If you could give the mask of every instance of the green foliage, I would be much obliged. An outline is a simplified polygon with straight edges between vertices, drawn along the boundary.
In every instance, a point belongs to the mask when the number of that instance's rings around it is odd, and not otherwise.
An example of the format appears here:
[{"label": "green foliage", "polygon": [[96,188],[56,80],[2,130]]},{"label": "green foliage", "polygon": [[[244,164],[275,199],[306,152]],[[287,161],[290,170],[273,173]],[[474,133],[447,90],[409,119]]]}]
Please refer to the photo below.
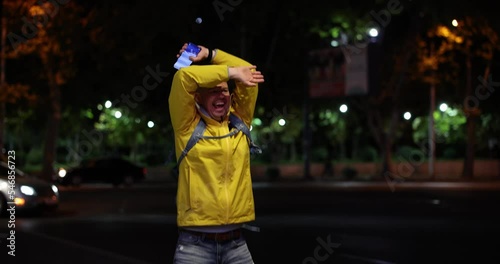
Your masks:
[{"label": "green foliage", "polygon": [[480,137],[498,137],[500,134],[500,113],[487,113],[480,116],[480,127],[479,131]]},{"label": "green foliage", "polygon": [[340,113],[337,111],[333,111],[329,109],[319,110],[318,117],[318,125],[321,130],[323,130],[328,140],[339,143],[345,141],[347,137],[347,125],[345,117],[345,114]]},{"label": "green foliage", "polygon": [[107,137],[106,142],[112,146],[129,146],[135,144],[143,144],[145,141],[145,134],[146,120],[141,120],[140,118],[136,118],[128,113],[122,113],[120,108],[110,108],[104,110],[99,117],[99,121],[96,125],[96,130],[106,132]]},{"label": "green foliage", "polygon": [[420,161],[421,159],[425,159],[425,154],[426,156],[425,150],[422,149],[417,147],[405,145],[401,145],[403,146],[399,146],[395,154],[395,157],[396,161],[404,160],[406,161],[410,160],[411,161]]},{"label": "green foliage", "polygon": [[459,158],[458,152],[457,152],[456,148],[452,147],[446,147],[443,152],[443,158],[447,160],[450,160]]},{"label": "green foliage", "polygon": [[378,152],[377,149],[371,146],[364,146],[359,150],[357,159],[358,158],[360,161],[367,162],[371,162],[376,161],[378,156]]},{"label": "green foliage", "polygon": [[281,109],[275,108],[268,110],[261,106],[258,106],[256,110],[254,118],[252,122],[252,127],[251,134],[256,143],[263,148],[264,152],[263,154],[256,157],[257,160],[267,162],[279,162],[287,159],[294,160],[297,155],[294,146],[300,138],[300,135],[302,131],[303,123],[301,119],[300,109],[296,107],[290,107],[286,106]]},{"label": "green foliage", "polygon": [[323,39],[340,39],[343,35],[349,43],[357,43],[365,41],[368,26],[372,25],[373,18],[369,14],[368,10],[363,10],[358,8],[354,9],[350,8],[336,8],[328,11],[331,11],[326,18],[319,17],[311,19],[314,21],[311,26],[310,32],[318,36]]},{"label": "green foliage", "polygon": [[20,147],[25,146],[29,146],[39,144],[39,135],[33,135],[31,130],[35,130],[39,129],[38,125],[33,109],[24,109],[20,108],[11,112],[12,116],[6,119],[5,125],[6,127],[5,132],[6,138],[6,142],[10,142],[12,145]]},{"label": "green foliage", "polygon": [[312,149],[311,158],[312,161],[324,162],[328,156],[328,151],[326,147],[324,146],[317,146]]},{"label": "green foliage", "polygon": [[[193,16],[201,6],[187,2],[177,3],[162,1],[147,4],[99,1],[84,6],[95,8],[88,17],[80,15],[80,9],[69,5],[61,5],[58,13],[43,26],[38,34],[16,52],[6,51],[15,64],[8,63],[7,81],[20,82],[25,86],[12,86],[1,97],[11,93],[10,100],[16,99],[15,105],[7,105],[6,142],[29,150],[43,141],[40,136],[46,119],[48,95],[46,79],[39,60],[48,58],[34,54],[35,48],[62,61],[56,68],[59,84],[68,81],[68,86],[62,86],[62,118],[59,143],[65,147],[83,136],[80,132],[92,130],[95,120],[99,131],[104,137],[103,144],[111,148],[136,146],[136,152],[151,151],[141,146],[169,138],[156,127],[168,128],[168,125],[156,126],[152,129],[146,127],[142,113],[149,114],[153,112],[168,123],[165,102],[168,89],[156,89],[140,107],[118,119],[106,112],[101,116],[93,107],[104,98],[117,99],[117,95],[142,83],[145,66],[161,63],[162,72],[170,68],[180,44],[189,35],[185,28],[171,25],[187,25],[192,16],[177,10],[189,10]],[[274,74],[262,86],[262,91],[274,96],[259,97],[284,102],[300,102],[303,98],[293,96],[301,93],[302,63],[303,52],[310,49],[308,32],[326,39],[339,38],[342,32],[348,34],[349,41],[355,40],[357,34],[366,30],[367,22],[373,19],[368,12],[381,10],[389,2],[380,0],[351,9],[347,8],[348,2],[311,1],[306,7],[292,3],[269,3],[261,0],[243,3],[225,16],[225,23],[216,23],[216,34],[208,33],[221,48],[240,54],[246,54],[248,59],[266,72]],[[463,57],[453,55],[470,51],[476,57],[488,62],[497,46],[497,33],[482,22],[469,20],[462,29],[454,29],[454,38],[435,37],[442,41],[450,40],[445,50],[435,47],[441,58],[429,58],[430,49],[429,42],[424,42],[425,47],[403,52],[416,54],[421,51],[424,66],[423,72],[408,70],[410,75],[427,74],[439,64],[437,77],[431,81],[455,81],[453,89],[466,83],[458,70],[464,67]],[[301,142],[302,114],[300,109],[287,106],[291,113],[266,109],[255,112],[261,123],[254,123],[252,133],[257,142],[264,147],[275,145],[288,150],[275,152],[270,148],[261,157],[270,162],[272,158],[285,159],[282,154]],[[323,132],[322,140],[340,144],[352,135],[369,131],[364,122],[352,129],[352,122],[334,110],[321,110],[315,117],[319,122],[314,124],[316,136]],[[37,1],[9,1],[4,1],[8,24],[7,32],[22,33],[23,18],[33,19],[27,12]],[[451,143],[464,141],[463,113],[459,112],[462,119],[450,120],[438,120],[443,114],[435,112],[437,136]],[[498,114],[482,113],[478,142],[484,148],[487,139],[500,134]],[[415,142],[424,142],[428,136],[428,118],[420,117],[414,120]],[[389,45],[390,30],[397,28],[393,36],[402,36],[408,28],[397,21],[395,14],[385,33],[384,47]],[[370,161],[379,156],[375,149],[367,147],[358,152],[361,160]],[[134,155],[138,159],[160,162],[163,153],[155,149],[154,154]],[[32,95],[43,103],[37,110],[19,102]],[[454,41],[459,33],[474,40],[474,46],[460,46]],[[388,60],[382,64],[392,76],[398,76],[392,70],[394,53],[389,52],[383,57]],[[389,117],[392,103],[385,103],[379,108],[381,118]],[[401,102],[407,98],[415,101],[415,93],[409,91],[401,94]],[[423,11],[435,9],[430,2],[422,4]],[[240,36],[235,38],[233,32],[243,35],[246,45],[240,45]],[[326,150],[319,148],[315,156],[324,158]],[[464,101],[454,90],[446,95]],[[287,121],[284,127],[277,123],[282,116]],[[381,94],[394,94],[384,86]],[[105,146],[94,146],[93,151],[100,152]],[[250,14],[263,19],[246,19]],[[404,47],[399,41],[391,41],[395,45]],[[245,25],[245,31],[233,30]],[[302,36],[305,41],[297,41],[297,36]],[[81,20],[82,24],[66,23]],[[391,126],[383,125],[384,133]],[[158,30],[157,25],[162,25],[164,30]],[[20,57],[30,52],[35,55]],[[212,8],[211,2],[206,2],[207,7]],[[385,74],[381,80],[390,80]],[[143,122],[134,123],[138,117]],[[84,31],[78,25],[84,25]]]},{"label": "green foliage", "polygon": [[[440,111],[434,111],[434,126],[437,139],[441,142],[450,144],[459,142],[465,140],[465,133],[464,126],[466,122],[466,117],[464,113],[461,109],[457,108],[453,109],[449,107],[444,113]],[[418,117],[413,121],[412,126],[414,131],[413,136],[414,142],[418,144],[425,142],[429,137],[428,130],[429,118],[425,116],[426,117]]]},{"label": "green foliage", "polygon": [[31,166],[39,164],[41,164],[43,153],[42,148],[40,147],[35,147],[31,148],[26,157],[26,166]]},{"label": "green foliage", "polygon": [[493,139],[500,140],[500,113],[485,113],[480,116],[479,125],[477,132],[477,138],[480,139],[478,143],[478,149],[483,150],[489,149],[488,140]]}]

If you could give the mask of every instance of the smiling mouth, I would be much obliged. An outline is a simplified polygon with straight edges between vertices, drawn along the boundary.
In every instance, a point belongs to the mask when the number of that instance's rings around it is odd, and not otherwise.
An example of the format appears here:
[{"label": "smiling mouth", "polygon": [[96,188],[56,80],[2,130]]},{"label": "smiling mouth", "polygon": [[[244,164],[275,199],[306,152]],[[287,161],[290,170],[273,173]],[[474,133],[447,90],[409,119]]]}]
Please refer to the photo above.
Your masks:
[{"label": "smiling mouth", "polygon": [[213,105],[215,109],[220,110],[224,108],[225,104],[224,102],[217,102],[214,104]]}]

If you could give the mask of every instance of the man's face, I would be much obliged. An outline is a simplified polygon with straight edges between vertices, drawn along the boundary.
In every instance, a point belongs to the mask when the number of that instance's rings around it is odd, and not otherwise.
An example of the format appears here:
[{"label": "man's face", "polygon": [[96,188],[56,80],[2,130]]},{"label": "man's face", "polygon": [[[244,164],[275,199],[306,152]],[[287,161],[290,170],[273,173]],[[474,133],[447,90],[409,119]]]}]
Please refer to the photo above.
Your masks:
[{"label": "man's face", "polygon": [[230,108],[230,95],[227,83],[224,82],[212,88],[199,88],[195,98],[198,104],[204,108],[212,118],[219,121],[223,119],[228,113]]}]

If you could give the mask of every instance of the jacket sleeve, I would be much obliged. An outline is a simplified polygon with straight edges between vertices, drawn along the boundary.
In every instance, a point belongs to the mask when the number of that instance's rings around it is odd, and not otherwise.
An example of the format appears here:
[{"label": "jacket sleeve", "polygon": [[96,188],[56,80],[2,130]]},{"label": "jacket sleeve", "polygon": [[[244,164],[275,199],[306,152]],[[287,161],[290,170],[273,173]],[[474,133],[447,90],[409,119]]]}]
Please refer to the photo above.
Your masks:
[{"label": "jacket sleeve", "polygon": [[[258,94],[258,85],[250,87],[246,87],[241,85],[236,81],[236,87],[232,96],[232,109],[242,120],[248,126],[250,126],[253,118],[256,102]],[[227,65],[228,67],[241,66],[251,66],[252,64],[242,59],[218,49],[217,49],[216,53],[213,59],[212,58],[212,63],[216,65]]]},{"label": "jacket sleeve", "polygon": [[193,65],[179,69],[174,75],[168,101],[171,120],[174,131],[185,131],[190,128],[192,123],[197,119],[197,112],[195,104],[194,96],[198,87],[208,88],[213,87],[220,83],[228,80],[228,67],[225,65]]}]

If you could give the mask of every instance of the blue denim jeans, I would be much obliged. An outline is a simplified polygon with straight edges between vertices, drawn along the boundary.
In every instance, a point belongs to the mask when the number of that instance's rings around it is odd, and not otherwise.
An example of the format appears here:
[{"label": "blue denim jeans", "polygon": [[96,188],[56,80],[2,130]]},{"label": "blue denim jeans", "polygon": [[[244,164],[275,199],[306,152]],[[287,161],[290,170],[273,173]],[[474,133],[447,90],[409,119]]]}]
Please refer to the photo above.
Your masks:
[{"label": "blue denim jeans", "polygon": [[243,236],[229,241],[219,242],[212,240],[183,231],[179,231],[179,235],[176,250],[174,256],[174,264],[254,264],[245,239]]}]

